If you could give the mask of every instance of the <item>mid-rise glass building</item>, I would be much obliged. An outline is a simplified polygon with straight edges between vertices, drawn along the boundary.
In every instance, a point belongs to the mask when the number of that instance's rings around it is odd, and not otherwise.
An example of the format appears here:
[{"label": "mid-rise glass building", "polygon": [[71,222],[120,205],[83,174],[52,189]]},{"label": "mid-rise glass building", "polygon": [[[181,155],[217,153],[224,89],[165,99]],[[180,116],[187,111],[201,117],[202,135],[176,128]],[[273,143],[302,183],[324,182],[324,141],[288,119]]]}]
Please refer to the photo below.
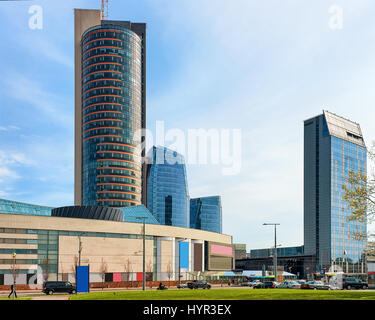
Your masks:
[{"label": "mid-rise glass building", "polygon": [[323,269],[328,271],[330,266],[338,265],[347,273],[360,273],[363,268],[363,251],[366,246],[366,241],[355,239],[354,232],[366,232],[366,222],[348,221],[351,211],[343,197],[344,193],[342,187],[346,182],[350,169],[357,173],[361,169],[365,174],[367,168],[366,147],[359,124],[326,111],[321,115],[304,121],[304,248],[305,254],[312,254],[314,257],[316,272]]},{"label": "mid-rise glass building", "polygon": [[222,233],[222,213],[221,200],[220,196],[211,196],[209,197],[205,197],[190,199],[190,227],[192,228],[209,231],[215,232]]},{"label": "mid-rise glass building", "polygon": [[177,152],[164,147],[154,147],[150,151],[148,157],[151,161],[148,168],[147,181],[147,207],[159,222],[163,225],[168,225],[188,228],[190,226],[189,221],[189,200],[185,161],[183,156]]},{"label": "mid-rise glass building", "polygon": [[37,205],[31,204],[15,201],[0,199],[0,213],[15,214],[34,215],[51,216],[51,213],[54,208],[52,207]]},{"label": "mid-rise glass building", "polygon": [[[300,256],[304,254],[304,246],[297,246],[295,247],[278,247],[277,250],[277,256],[280,257],[296,256]],[[250,250],[249,258],[267,258],[273,256],[274,252],[274,248],[268,248],[264,249],[256,249]]]}]

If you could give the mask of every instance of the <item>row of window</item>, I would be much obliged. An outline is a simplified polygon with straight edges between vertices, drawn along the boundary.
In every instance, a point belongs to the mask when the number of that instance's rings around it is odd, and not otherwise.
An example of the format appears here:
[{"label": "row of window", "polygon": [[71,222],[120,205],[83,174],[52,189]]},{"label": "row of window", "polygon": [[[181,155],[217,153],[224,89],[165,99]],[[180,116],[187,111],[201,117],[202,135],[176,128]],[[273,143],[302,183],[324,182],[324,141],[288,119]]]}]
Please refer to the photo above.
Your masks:
[{"label": "row of window", "polygon": [[0,243],[13,244],[35,244],[37,243],[37,239],[22,239],[4,238],[0,238]]},{"label": "row of window", "polygon": [[126,105],[132,103],[135,110],[136,109],[141,110],[141,97],[134,93],[130,93],[127,95],[116,95],[118,94],[111,96],[107,95],[101,96],[95,96],[85,101],[83,101],[82,106],[82,110],[87,110],[85,108],[91,105],[96,104],[108,104],[106,103],[113,104]]},{"label": "row of window", "polygon": [[105,73],[110,74],[115,73],[119,73],[123,74],[122,80],[126,80],[133,81],[138,84],[138,88],[140,88],[141,76],[141,70],[140,68],[136,69],[127,68],[124,66],[117,63],[108,63],[110,62],[103,64],[93,64],[90,66],[83,69],[82,74],[82,78],[85,78],[85,76],[94,73],[100,73],[100,71],[105,71]]},{"label": "row of window", "polygon": [[19,259],[15,258],[17,259],[0,259],[0,264],[10,264],[8,265],[17,264],[38,264],[38,260],[36,259]]},{"label": "row of window", "polygon": [[88,50],[82,54],[82,61],[84,61],[88,58],[99,55],[104,54],[106,54],[121,55],[124,59],[123,63],[126,64],[136,67],[137,67],[141,66],[142,62],[142,58],[138,55],[133,56],[132,59],[127,59],[125,56],[125,50],[120,47],[116,46],[101,46],[103,47],[97,46],[99,47],[90,48],[92,49]]},{"label": "row of window", "polygon": [[136,130],[140,127],[136,124],[138,123],[134,123],[131,121],[123,121],[119,119],[110,119],[102,120],[98,119],[98,121],[94,121],[89,123],[86,122],[83,126],[83,133],[89,132],[96,128],[99,130],[101,128],[121,128],[125,130],[134,129],[132,130]]},{"label": "row of window", "polygon": [[122,89],[135,90],[139,92],[141,92],[141,85],[137,82],[135,86],[133,82],[132,82],[120,79],[116,79],[108,77],[103,79],[101,78],[88,82],[84,85],[82,87],[82,91],[84,94],[88,90],[90,90],[94,88],[103,87],[117,87]]},{"label": "row of window", "polygon": [[121,40],[125,40],[123,41],[129,43],[134,43],[134,42],[138,43],[142,42],[138,35],[134,33],[130,30],[123,30],[115,32],[107,29],[100,30],[100,29],[95,31],[87,30],[84,34],[82,38],[82,45],[85,45],[86,43],[95,39],[104,38],[113,38]]},{"label": "row of window", "polygon": [[90,37],[83,42],[85,43],[82,43],[82,51],[83,53],[89,50],[94,47],[101,46],[113,46],[120,47],[126,49],[134,54],[136,54],[140,55],[141,51],[141,42],[139,41],[135,41],[131,38],[113,37],[101,36],[103,37],[94,36],[96,37]]},{"label": "row of window", "polygon": [[[121,117],[121,116],[125,118],[126,119],[131,119],[138,120],[140,116],[139,117],[140,111],[140,105],[134,103],[134,102],[127,104],[113,103],[105,102],[107,103],[97,104],[90,104],[83,108],[83,116],[90,115],[97,114],[94,112],[99,112],[116,113]],[[134,111],[138,111],[135,114]],[[121,114],[117,113],[121,112]]]},{"label": "row of window", "polygon": [[141,90],[134,87],[129,88],[127,87],[119,87],[117,86],[109,88],[105,87],[99,87],[98,85],[97,89],[91,89],[82,95],[83,102],[91,97],[103,95],[117,96],[118,95],[122,96],[141,95]]},{"label": "row of window", "polygon": [[123,41],[121,39],[111,38],[96,38],[98,39],[89,40],[86,45],[85,43],[82,47],[82,53],[83,55],[91,49],[94,48],[105,46],[120,48],[125,51],[125,55],[130,56],[136,56],[140,58],[141,56],[141,46],[139,43]]}]

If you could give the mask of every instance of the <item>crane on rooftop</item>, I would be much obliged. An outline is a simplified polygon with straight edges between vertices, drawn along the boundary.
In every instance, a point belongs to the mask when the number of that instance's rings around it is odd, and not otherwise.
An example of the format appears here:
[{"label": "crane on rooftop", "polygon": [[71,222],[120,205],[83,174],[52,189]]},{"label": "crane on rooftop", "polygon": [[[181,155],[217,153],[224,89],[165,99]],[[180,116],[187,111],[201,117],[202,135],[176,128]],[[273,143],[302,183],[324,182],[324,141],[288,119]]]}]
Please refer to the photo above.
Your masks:
[{"label": "crane on rooftop", "polygon": [[108,18],[108,0],[101,0],[101,20],[107,20]]}]

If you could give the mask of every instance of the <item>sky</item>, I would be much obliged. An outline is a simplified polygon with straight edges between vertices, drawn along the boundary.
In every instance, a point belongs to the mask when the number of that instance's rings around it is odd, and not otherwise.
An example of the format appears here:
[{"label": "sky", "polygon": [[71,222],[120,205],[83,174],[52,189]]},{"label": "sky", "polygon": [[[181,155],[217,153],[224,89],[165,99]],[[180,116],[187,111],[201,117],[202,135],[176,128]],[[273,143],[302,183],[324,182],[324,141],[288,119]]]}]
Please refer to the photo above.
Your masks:
[{"label": "sky", "polygon": [[[303,120],[321,114],[323,109],[360,123],[367,145],[374,141],[375,95],[375,3],[371,0],[256,0],[126,0],[109,0],[109,19],[147,23],[147,129],[155,130],[156,121],[164,121],[165,129],[179,129],[185,132],[190,129],[241,130],[241,169],[236,175],[223,175],[221,164],[188,164],[187,170],[190,197],[221,195],[223,212],[223,233],[233,235],[234,243],[247,243],[247,249],[273,247],[273,228],[261,225],[265,222],[278,222],[278,245],[290,246],[303,245]],[[2,75],[0,79],[0,198],[56,207],[73,204],[74,184],[74,83],[73,8],[100,9],[100,0],[47,1],[0,1],[0,71]],[[28,23],[33,14],[28,12],[33,4],[42,7],[42,29],[31,29]]]}]

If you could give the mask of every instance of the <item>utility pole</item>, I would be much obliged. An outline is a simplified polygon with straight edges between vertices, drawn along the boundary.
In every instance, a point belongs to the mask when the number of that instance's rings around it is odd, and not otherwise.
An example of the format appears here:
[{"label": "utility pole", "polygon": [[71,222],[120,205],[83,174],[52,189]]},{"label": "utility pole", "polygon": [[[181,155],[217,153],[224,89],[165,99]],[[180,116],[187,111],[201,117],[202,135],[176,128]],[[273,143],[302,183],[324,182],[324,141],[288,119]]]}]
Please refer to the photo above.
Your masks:
[{"label": "utility pole", "polygon": [[82,246],[81,239],[81,235],[77,238],[79,238],[79,255],[78,266],[81,266],[81,256]]},{"label": "utility pole", "polygon": [[143,237],[143,291],[145,291],[146,284],[145,269],[145,221],[146,217],[136,217],[136,219],[141,220],[143,220],[143,233],[142,231]]},{"label": "utility pole", "polygon": [[273,225],[274,227],[274,242],[275,240],[274,247],[274,255],[273,259],[274,269],[274,273],[275,281],[277,281],[277,240],[276,229],[277,225],[281,225],[278,223],[263,223],[263,225]]}]

